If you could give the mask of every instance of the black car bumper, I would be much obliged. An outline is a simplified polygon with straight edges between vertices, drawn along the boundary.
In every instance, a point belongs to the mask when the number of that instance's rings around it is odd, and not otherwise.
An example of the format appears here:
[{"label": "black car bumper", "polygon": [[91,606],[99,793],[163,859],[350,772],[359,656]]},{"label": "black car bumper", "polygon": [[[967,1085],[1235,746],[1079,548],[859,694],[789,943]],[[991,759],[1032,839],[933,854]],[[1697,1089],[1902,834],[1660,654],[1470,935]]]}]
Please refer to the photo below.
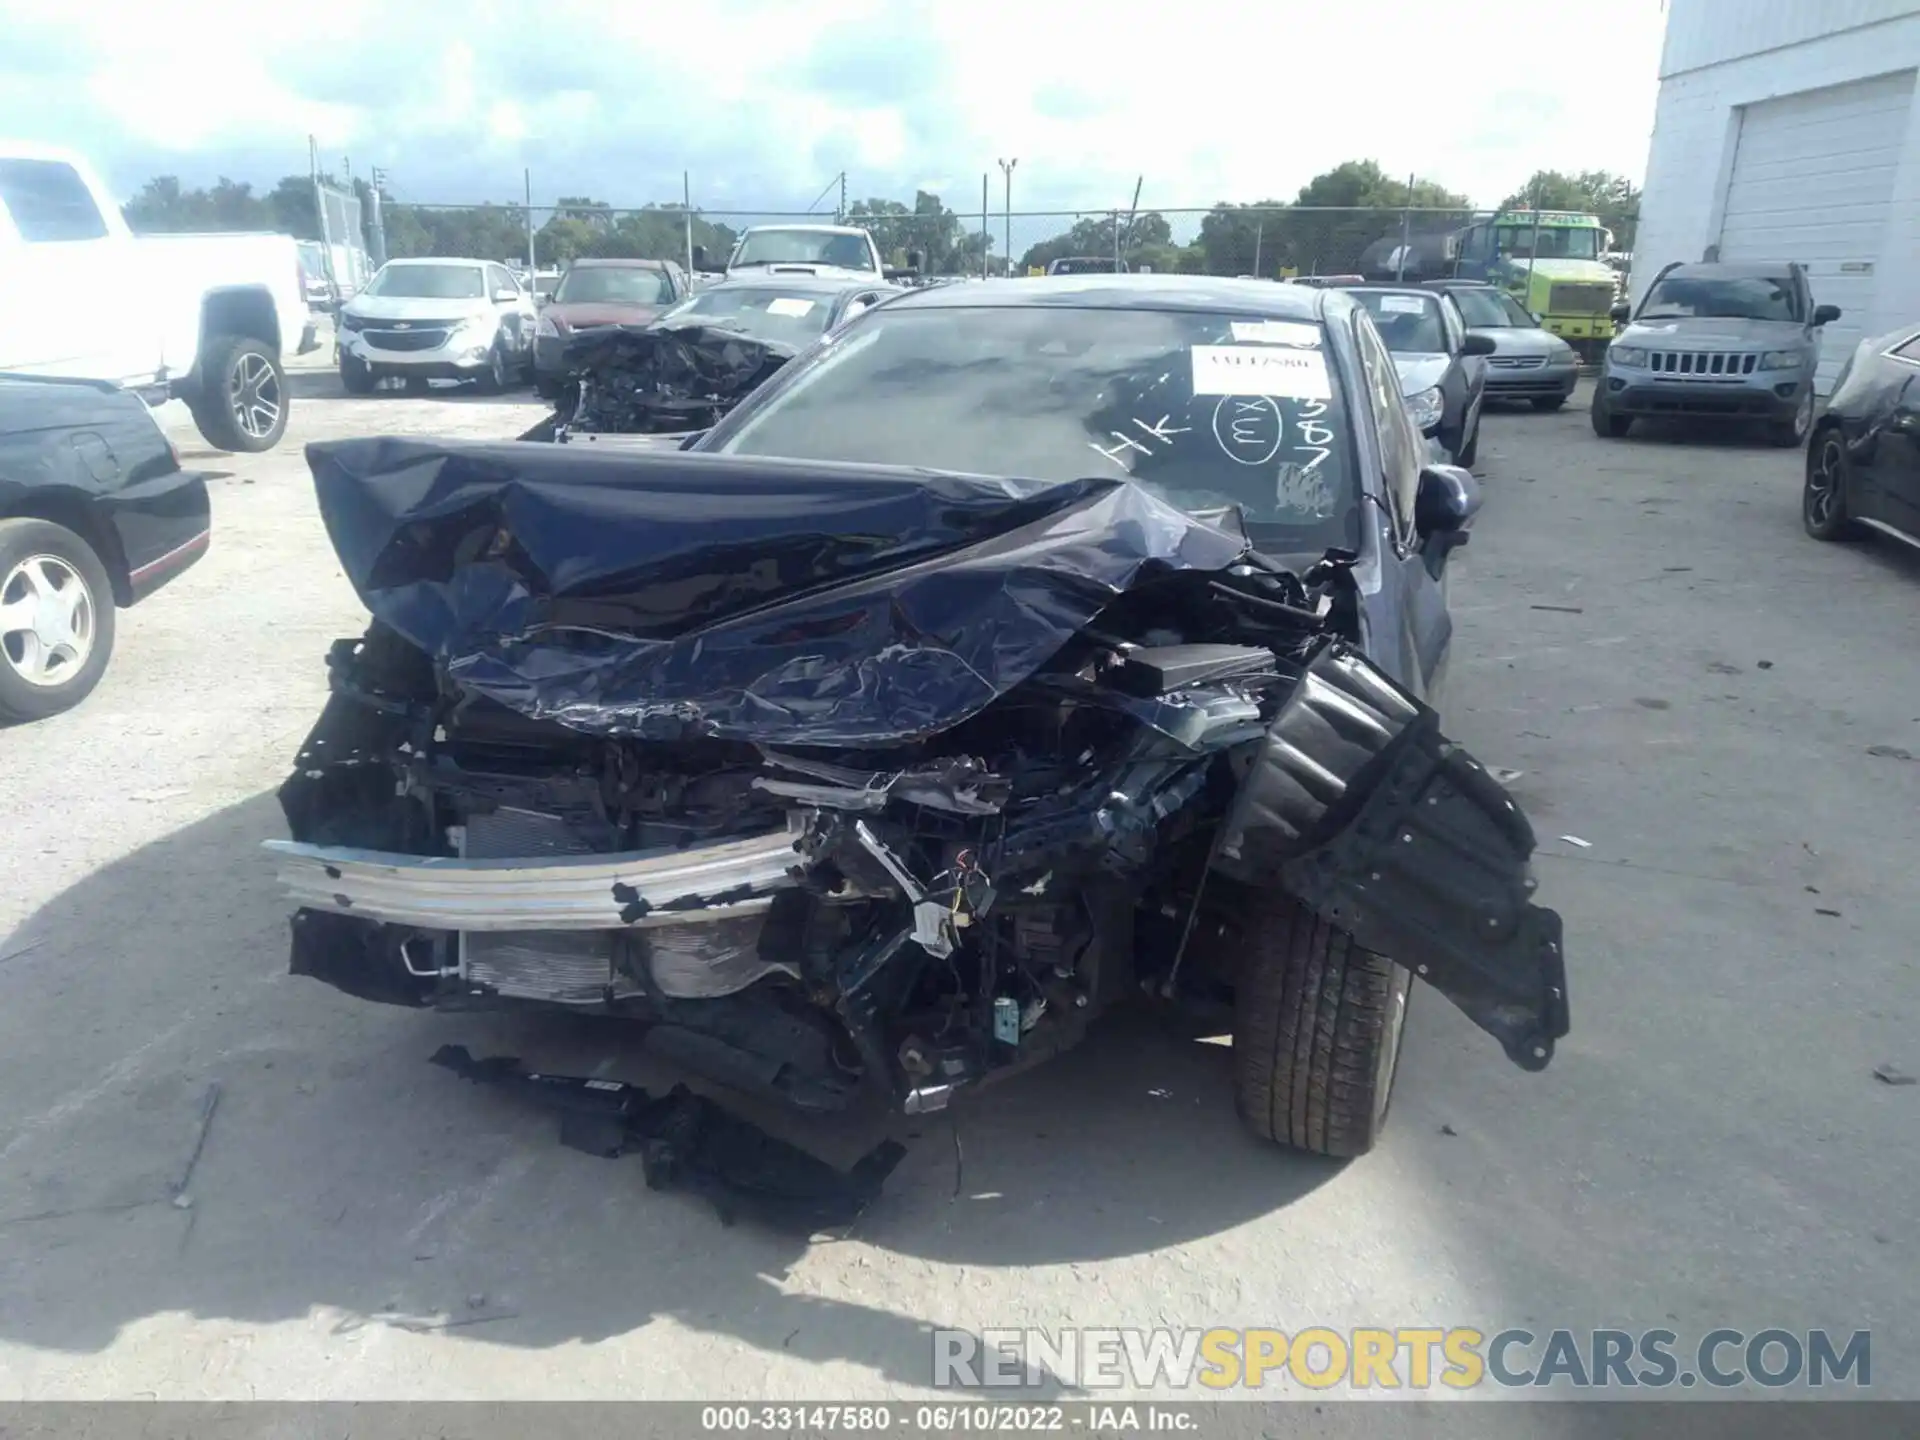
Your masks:
[{"label": "black car bumper", "polygon": [[1661,383],[1608,375],[1603,378],[1607,407],[1614,415],[1670,415],[1739,418],[1779,421],[1792,419],[1811,382],[1803,380],[1783,380],[1773,385],[1721,385],[1693,382]]},{"label": "black car bumper", "polygon": [[99,513],[116,538],[126,566],[124,592],[115,596],[122,606],[138,603],[197,562],[207,551],[210,541],[210,505],[204,477],[194,472],[178,471],[135,483],[95,501]]},{"label": "black car bumper", "polygon": [[1570,365],[1561,369],[1542,369],[1505,373],[1489,370],[1486,381],[1485,394],[1490,399],[1526,399],[1570,396],[1577,382],[1578,371],[1576,366]]}]

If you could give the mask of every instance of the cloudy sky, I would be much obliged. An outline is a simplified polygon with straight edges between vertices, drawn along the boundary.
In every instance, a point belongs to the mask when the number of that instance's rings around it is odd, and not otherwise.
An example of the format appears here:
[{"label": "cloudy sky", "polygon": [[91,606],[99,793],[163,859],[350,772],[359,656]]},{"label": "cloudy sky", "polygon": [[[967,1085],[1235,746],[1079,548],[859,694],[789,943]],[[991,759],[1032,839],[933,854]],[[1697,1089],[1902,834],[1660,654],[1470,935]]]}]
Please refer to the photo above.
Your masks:
[{"label": "cloudy sky", "polygon": [[0,136],[61,143],[84,151],[124,197],[157,172],[204,184],[223,174],[263,185],[306,167],[307,135],[315,135],[330,165],[385,166],[398,197],[422,201],[517,200],[530,166],[536,204],[581,192],[618,205],[678,198],[685,169],[697,204],[721,210],[804,210],[844,168],[853,198],[935,189],[956,209],[978,207],[981,173],[993,172],[992,209],[1002,206],[998,157],[1015,157],[1014,210],[1124,207],[1141,173],[1145,208],[1289,196],[1312,175],[1348,158],[1372,158],[1494,204],[1536,168],[1608,168],[1638,178],[1645,162],[1663,20],[1662,0],[1616,0],[1607,6],[1434,4],[1429,0],[1261,0],[923,3],[919,0],[515,0],[319,0],[293,5],[217,0],[0,0]]}]

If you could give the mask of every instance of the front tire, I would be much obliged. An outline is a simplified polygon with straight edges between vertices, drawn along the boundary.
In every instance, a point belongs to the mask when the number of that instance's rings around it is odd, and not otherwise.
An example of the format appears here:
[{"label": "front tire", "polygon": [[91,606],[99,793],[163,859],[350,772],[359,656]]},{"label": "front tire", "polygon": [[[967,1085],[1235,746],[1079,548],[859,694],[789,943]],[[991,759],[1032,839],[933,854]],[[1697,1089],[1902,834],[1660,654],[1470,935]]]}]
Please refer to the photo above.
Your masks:
[{"label": "front tire", "polygon": [[1476,462],[1478,443],[1481,431],[1481,419],[1477,413],[1474,417],[1471,431],[1455,459],[1455,463],[1464,468],[1469,468]]},{"label": "front tire", "polygon": [[97,686],[111,655],[116,628],[112,584],[98,556],[81,536],[61,526],[37,519],[0,520],[0,720],[29,721],[46,718],[77,706]]},{"label": "front tire", "polygon": [[1829,426],[1814,437],[1807,451],[1802,508],[1803,526],[1812,538],[1823,541],[1843,541],[1859,538],[1860,528],[1849,516],[1848,501],[1852,476],[1843,435],[1837,426]]},{"label": "front tire", "polygon": [[362,396],[372,394],[377,384],[377,379],[368,363],[349,353],[342,353],[339,364],[339,372],[343,387],[349,395]]},{"label": "front tire", "polygon": [[1233,1058],[1236,1105],[1245,1123],[1260,1137],[1319,1155],[1344,1158],[1359,1156],[1374,1147],[1384,1126],[1398,1059],[1411,978],[1404,968],[1356,943],[1349,934],[1327,923],[1289,895],[1250,894],[1236,924],[1241,960],[1236,982]]},{"label": "front tire", "polygon": [[489,354],[487,366],[476,379],[477,388],[484,395],[497,395],[506,391],[511,384],[512,370],[504,345],[497,339]]},{"label": "front tire", "polygon": [[1606,403],[1604,392],[1604,379],[1595,388],[1590,409],[1592,427],[1595,434],[1603,438],[1625,438],[1632,427],[1632,417],[1615,414]]},{"label": "front tire", "polygon": [[207,338],[199,360],[199,385],[188,403],[197,428],[208,443],[220,450],[238,453],[260,453],[276,446],[286,429],[289,408],[284,374],[278,355],[261,341],[248,336],[218,335]]},{"label": "front tire", "polygon": [[1811,428],[1814,406],[1814,395],[1811,385],[1798,403],[1792,417],[1787,421],[1770,424],[1767,432],[1770,443],[1781,448],[1795,447],[1804,443]]}]

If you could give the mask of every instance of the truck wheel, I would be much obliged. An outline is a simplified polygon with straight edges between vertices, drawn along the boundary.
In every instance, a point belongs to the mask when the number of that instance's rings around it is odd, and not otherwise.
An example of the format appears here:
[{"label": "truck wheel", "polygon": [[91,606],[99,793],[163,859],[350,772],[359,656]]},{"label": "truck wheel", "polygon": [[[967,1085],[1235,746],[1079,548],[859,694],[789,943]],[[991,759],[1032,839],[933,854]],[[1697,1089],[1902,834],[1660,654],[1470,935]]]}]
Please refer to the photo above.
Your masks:
[{"label": "truck wheel", "polygon": [[283,436],[289,414],[284,375],[279,358],[262,342],[249,336],[219,335],[207,339],[200,356],[198,389],[188,404],[200,434],[215,448],[231,452],[256,453],[271,449]]},{"label": "truck wheel", "polygon": [[1615,415],[1606,403],[1602,386],[1597,384],[1591,401],[1590,412],[1594,433],[1604,438],[1625,438],[1632,426],[1632,416]]},{"label": "truck wheel", "polygon": [[362,396],[373,393],[378,380],[368,363],[349,353],[343,352],[340,357],[339,372],[343,387],[349,395]]},{"label": "truck wheel", "polygon": [[78,535],[63,527],[37,519],[0,520],[0,720],[27,721],[45,718],[76,706],[95,688],[108,663],[115,635],[115,612],[111,582],[96,552]]},{"label": "truck wheel", "polygon": [[1383,1129],[1395,1075],[1411,979],[1405,968],[1363,947],[1285,894],[1251,894],[1232,927],[1240,957],[1236,982],[1233,1060],[1236,1105],[1244,1121],[1258,1136],[1323,1156],[1354,1157],[1370,1151]]}]

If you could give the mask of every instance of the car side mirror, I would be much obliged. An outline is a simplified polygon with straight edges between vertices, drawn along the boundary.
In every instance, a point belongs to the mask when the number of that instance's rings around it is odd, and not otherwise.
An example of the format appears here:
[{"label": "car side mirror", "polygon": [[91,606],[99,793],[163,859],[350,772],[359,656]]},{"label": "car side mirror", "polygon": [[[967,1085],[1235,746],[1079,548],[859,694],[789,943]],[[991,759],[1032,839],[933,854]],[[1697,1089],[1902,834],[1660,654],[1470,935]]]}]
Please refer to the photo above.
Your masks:
[{"label": "car side mirror", "polygon": [[1610,318],[1617,323],[1625,323],[1630,319],[1631,309],[1627,302],[1613,304],[1609,312]]},{"label": "car side mirror", "polygon": [[492,299],[497,303],[514,303],[521,297],[519,291],[506,287],[498,287],[493,292]]},{"label": "car side mirror", "polygon": [[1415,506],[1415,529],[1424,540],[1439,536],[1453,536],[1464,539],[1460,534],[1467,527],[1481,505],[1481,494],[1477,481],[1468,469],[1450,464],[1431,464],[1420,471]]},{"label": "car side mirror", "polygon": [[1823,326],[1839,319],[1842,313],[1840,307],[1830,304],[1823,304],[1815,307],[1812,318],[1812,325],[1816,327]]},{"label": "car side mirror", "polygon": [[703,270],[707,268],[707,251],[704,245],[697,244],[692,247],[691,254],[693,266],[697,270]]},{"label": "car side mirror", "polygon": [[1464,336],[1459,352],[1464,356],[1481,356],[1493,354],[1497,348],[1493,337],[1482,333],[1469,332]]},{"label": "car side mirror", "polygon": [[1536,326],[1544,326],[1544,315],[1539,312],[1528,312],[1532,320]]}]

